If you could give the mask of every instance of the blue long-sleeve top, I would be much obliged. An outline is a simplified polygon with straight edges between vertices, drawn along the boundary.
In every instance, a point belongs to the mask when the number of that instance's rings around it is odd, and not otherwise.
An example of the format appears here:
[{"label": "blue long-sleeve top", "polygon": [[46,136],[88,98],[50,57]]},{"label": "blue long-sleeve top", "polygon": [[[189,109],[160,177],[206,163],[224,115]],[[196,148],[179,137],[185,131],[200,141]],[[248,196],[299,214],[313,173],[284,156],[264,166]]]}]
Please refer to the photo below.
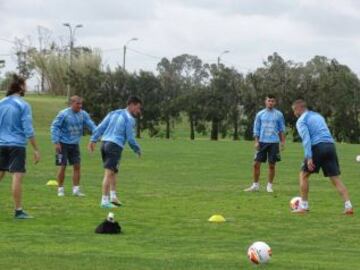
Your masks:
[{"label": "blue long-sleeve top", "polygon": [[134,136],[135,119],[132,116],[127,109],[120,109],[111,112],[106,116],[93,133],[91,140],[92,142],[96,142],[101,138],[102,141],[107,141],[112,142],[118,145],[123,148],[127,141],[131,149],[136,153],[140,153],[141,149]]},{"label": "blue long-sleeve top", "polygon": [[15,95],[11,95],[2,99],[0,102],[0,146],[13,146],[26,147],[27,139],[34,137],[34,131],[32,123],[32,113],[30,105],[19,96]]},{"label": "blue long-sleeve top", "polygon": [[301,138],[304,149],[305,154],[305,158],[308,159],[312,158],[312,146],[321,143],[334,143],[334,140],[331,134],[324,118],[318,113],[311,111],[305,111],[299,118],[296,123],[296,127],[299,134]]},{"label": "blue long-sleeve top", "polygon": [[87,112],[83,110],[76,112],[69,107],[59,112],[53,121],[51,125],[51,139],[54,144],[58,143],[73,144],[79,144],[81,137],[83,134],[84,127],[87,127],[92,133],[96,129],[96,125],[92,120]]},{"label": "blue long-sleeve top", "polygon": [[269,143],[277,143],[280,141],[279,132],[285,133],[285,122],[283,114],[279,110],[273,109],[269,109],[265,108],[257,113],[254,122],[253,133],[254,137],[258,137],[260,142]]}]

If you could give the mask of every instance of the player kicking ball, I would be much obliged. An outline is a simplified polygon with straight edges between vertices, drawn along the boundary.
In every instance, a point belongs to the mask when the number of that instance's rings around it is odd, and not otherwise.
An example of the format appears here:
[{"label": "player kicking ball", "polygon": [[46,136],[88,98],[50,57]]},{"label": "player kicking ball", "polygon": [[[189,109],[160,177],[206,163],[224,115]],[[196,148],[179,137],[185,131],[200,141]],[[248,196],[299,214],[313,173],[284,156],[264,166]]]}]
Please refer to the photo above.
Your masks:
[{"label": "player kicking ball", "polygon": [[297,130],[302,140],[305,154],[305,160],[299,177],[300,183],[300,191],[302,199],[298,208],[292,211],[295,213],[306,213],[309,209],[308,199],[309,185],[309,178],[312,173],[318,173],[321,168],[325,177],[329,177],[333,184],[340,194],[344,201],[344,214],[351,215],[353,214],[353,209],[347,189],[340,178],[340,170],[336,151],[334,141],[326,123],[324,118],[318,113],[308,110],[305,101],[300,98],[293,103],[292,108],[296,117],[298,117],[296,124]]},{"label": "player kicking ball", "polygon": [[243,191],[250,192],[254,192],[259,191],[260,186],[259,181],[260,175],[261,163],[268,161],[269,167],[267,190],[267,192],[272,193],[273,191],[273,183],[275,175],[275,169],[276,163],[280,161],[280,150],[279,141],[281,144],[281,148],[283,151],[285,144],[285,121],[283,115],[279,110],[275,109],[276,99],[274,95],[268,95],[265,100],[265,104],[266,108],[257,113],[254,123],[254,127],[253,131],[254,135],[256,155],[255,156],[253,168],[253,182],[251,186]]},{"label": "player kicking ball", "polygon": [[104,169],[105,169],[103,181],[102,190],[101,208],[112,208],[122,206],[116,194],[116,180],[121,155],[126,143],[127,142],[135,153],[141,158],[141,151],[140,147],[136,141],[134,135],[135,117],[139,116],[141,112],[142,102],[138,97],[133,96],[128,99],[126,109],[121,109],[110,112],[93,132],[88,148],[90,152],[94,152],[97,141],[102,137],[101,155]]},{"label": "player kicking ball", "polygon": [[0,102],[0,181],[4,176],[6,171],[12,174],[12,192],[15,205],[15,219],[28,219],[33,217],[24,212],[22,206],[22,180],[26,171],[25,167],[26,159],[26,149],[27,141],[29,140],[34,151],[34,164],[38,163],[40,159],[40,155],[35,138],[32,122],[32,114],[30,105],[22,99],[26,91],[26,84],[25,79],[14,75],[11,83],[5,97]]}]

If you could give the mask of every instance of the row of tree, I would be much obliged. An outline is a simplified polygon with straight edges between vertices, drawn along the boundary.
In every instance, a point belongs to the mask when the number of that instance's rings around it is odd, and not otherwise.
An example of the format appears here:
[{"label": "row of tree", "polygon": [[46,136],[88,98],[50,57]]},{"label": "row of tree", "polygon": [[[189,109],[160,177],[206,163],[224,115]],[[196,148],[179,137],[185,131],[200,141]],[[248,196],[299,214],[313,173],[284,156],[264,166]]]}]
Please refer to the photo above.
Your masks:
[{"label": "row of tree", "polygon": [[138,122],[137,134],[139,138],[142,131],[147,130],[151,137],[163,134],[167,138],[171,137],[174,124],[180,120],[185,120],[189,123],[190,138],[194,140],[197,133],[207,134],[209,131],[211,140],[216,140],[220,137],[230,136],[235,140],[241,138],[252,139],[253,120],[257,111],[263,108],[264,98],[269,92],[277,97],[278,107],[284,114],[287,125],[295,140],[297,136],[294,126],[296,121],[291,110],[292,101],[300,97],[304,98],[313,109],[321,113],[327,120],[336,140],[356,143],[360,143],[360,82],[357,76],[346,66],[333,59],[317,56],[305,63],[286,61],[276,53],[268,57],[261,67],[244,75],[233,67],[204,63],[197,56],[185,54],[170,59],[164,58],[157,64],[156,72],[144,71],[129,73],[118,67],[113,70],[103,68],[101,62],[101,53],[87,48],[76,48],[73,52],[73,62],[70,68],[68,64],[68,50],[53,45],[46,50],[39,51],[35,49],[27,50],[27,62],[19,70],[34,69],[45,78],[47,91],[53,94],[62,95],[66,93],[66,84],[70,84],[73,93],[85,97],[85,106],[97,121],[102,119],[107,112],[125,105],[127,97],[132,94],[139,95],[144,101],[144,114]]}]

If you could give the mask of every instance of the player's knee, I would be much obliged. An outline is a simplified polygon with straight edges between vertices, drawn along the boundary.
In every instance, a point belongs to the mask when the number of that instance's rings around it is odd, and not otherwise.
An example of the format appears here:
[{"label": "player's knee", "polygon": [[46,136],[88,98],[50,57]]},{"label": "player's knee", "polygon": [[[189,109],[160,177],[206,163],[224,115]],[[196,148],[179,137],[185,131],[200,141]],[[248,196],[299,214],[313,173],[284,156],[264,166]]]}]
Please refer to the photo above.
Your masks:
[{"label": "player's knee", "polygon": [[270,171],[271,170],[275,170],[275,164],[270,163],[269,166]]},{"label": "player's knee", "polygon": [[261,164],[260,163],[256,161],[256,163],[255,161],[253,165],[254,169],[260,169]]}]

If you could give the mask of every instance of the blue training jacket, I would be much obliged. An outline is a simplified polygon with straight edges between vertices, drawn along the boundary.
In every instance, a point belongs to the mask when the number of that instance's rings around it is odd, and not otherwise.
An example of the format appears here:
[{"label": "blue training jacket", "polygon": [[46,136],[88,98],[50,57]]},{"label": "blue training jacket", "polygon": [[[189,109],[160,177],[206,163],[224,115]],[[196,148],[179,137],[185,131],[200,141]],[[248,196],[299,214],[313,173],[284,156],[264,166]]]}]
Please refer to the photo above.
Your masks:
[{"label": "blue training jacket", "polygon": [[51,124],[51,137],[53,144],[58,143],[75,144],[79,144],[85,125],[92,133],[96,129],[96,125],[92,120],[87,112],[83,110],[78,111],[80,112],[75,112],[70,108],[66,108],[58,113],[58,114]]},{"label": "blue training jacket", "polygon": [[299,118],[296,123],[296,127],[299,134],[302,139],[302,143],[304,148],[305,156],[306,159],[312,158],[312,151],[311,147],[317,144],[322,143],[334,143],[334,140],[324,119],[319,113],[311,111],[305,111]]},{"label": "blue training jacket", "polygon": [[34,137],[34,131],[32,123],[32,113],[30,105],[21,97],[17,95],[11,95],[0,100],[0,146],[13,146],[26,147],[27,139]]},{"label": "blue training jacket", "polygon": [[127,110],[128,109],[120,109],[111,112],[107,115],[95,130],[91,138],[91,142],[96,142],[101,138],[102,141],[107,141],[112,142],[118,145],[123,148],[127,141],[134,153],[140,153],[141,150],[139,145],[135,139],[134,134],[135,120]]},{"label": "blue training jacket", "polygon": [[285,122],[283,114],[279,110],[273,109],[270,110],[265,108],[257,113],[254,122],[253,133],[254,137],[258,137],[260,142],[269,143],[277,143],[280,141],[279,132],[285,133]]}]

